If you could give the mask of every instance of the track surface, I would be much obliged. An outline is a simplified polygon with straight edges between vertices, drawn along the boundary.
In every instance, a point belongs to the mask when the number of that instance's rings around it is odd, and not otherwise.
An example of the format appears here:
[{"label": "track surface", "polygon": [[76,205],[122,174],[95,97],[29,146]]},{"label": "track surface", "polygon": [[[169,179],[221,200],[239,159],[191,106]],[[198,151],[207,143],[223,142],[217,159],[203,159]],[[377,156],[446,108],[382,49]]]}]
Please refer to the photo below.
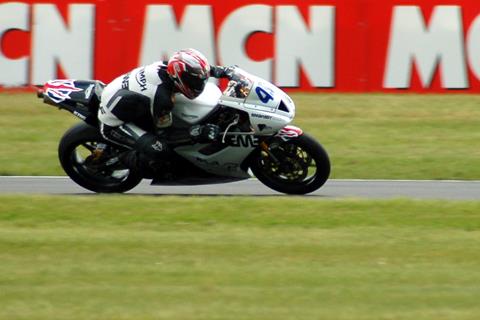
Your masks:
[{"label": "track surface", "polygon": [[[331,198],[341,198],[350,197],[374,199],[404,197],[420,199],[476,200],[480,200],[480,181],[421,181],[387,180],[329,180],[324,186],[306,197]],[[197,186],[177,186],[173,187],[159,186],[150,186],[146,179],[129,193],[134,194],[179,195],[238,195],[261,196],[283,195],[264,186],[258,181],[254,179],[244,181],[225,184]],[[89,194],[90,192],[78,186],[67,177],[0,177],[0,194]]]}]

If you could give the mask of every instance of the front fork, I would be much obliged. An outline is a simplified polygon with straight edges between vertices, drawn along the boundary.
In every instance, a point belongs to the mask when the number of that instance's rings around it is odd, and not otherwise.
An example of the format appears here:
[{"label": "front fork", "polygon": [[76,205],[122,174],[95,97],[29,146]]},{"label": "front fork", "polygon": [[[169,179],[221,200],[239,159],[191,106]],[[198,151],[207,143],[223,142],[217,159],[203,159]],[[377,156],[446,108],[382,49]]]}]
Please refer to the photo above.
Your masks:
[{"label": "front fork", "polygon": [[262,141],[260,144],[261,152],[262,156],[266,158],[270,158],[274,163],[278,165],[280,162],[280,160],[273,154],[271,150],[275,148],[277,146],[278,148],[278,142],[274,141],[270,141],[270,143],[265,142],[267,141]]},{"label": "front fork", "polygon": [[287,126],[278,131],[278,133],[271,139],[265,140],[260,143],[261,152],[264,157],[269,157],[276,165],[280,164],[280,160],[274,155],[272,151],[276,148],[283,142],[293,139],[297,138],[303,134],[303,130],[297,127],[293,126]]}]

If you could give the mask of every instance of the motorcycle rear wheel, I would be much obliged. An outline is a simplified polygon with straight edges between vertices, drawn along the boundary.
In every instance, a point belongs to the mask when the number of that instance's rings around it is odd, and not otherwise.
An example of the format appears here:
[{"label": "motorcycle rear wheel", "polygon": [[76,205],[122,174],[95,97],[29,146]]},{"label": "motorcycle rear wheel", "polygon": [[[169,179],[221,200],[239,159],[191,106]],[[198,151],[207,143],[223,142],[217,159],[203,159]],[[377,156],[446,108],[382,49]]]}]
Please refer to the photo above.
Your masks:
[{"label": "motorcycle rear wheel", "polygon": [[[139,184],[142,178],[127,168],[120,166],[115,166],[109,167],[105,164],[121,152],[120,147],[114,145],[105,140],[97,129],[87,124],[82,122],[69,129],[63,136],[60,142],[58,150],[59,159],[62,167],[69,177],[75,182],[81,186],[91,191],[99,193],[122,193],[132,189]],[[95,155],[95,153],[99,144],[105,145],[106,149],[102,152],[108,154],[102,159]]]},{"label": "motorcycle rear wheel", "polygon": [[310,193],[320,188],[328,179],[331,170],[329,157],[323,146],[307,134],[303,134],[297,138],[289,140],[270,150],[271,155],[259,151],[256,157],[254,157],[250,167],[254,175],[264,184],[270,188],[282,193],[291,194],[305,194]]}]

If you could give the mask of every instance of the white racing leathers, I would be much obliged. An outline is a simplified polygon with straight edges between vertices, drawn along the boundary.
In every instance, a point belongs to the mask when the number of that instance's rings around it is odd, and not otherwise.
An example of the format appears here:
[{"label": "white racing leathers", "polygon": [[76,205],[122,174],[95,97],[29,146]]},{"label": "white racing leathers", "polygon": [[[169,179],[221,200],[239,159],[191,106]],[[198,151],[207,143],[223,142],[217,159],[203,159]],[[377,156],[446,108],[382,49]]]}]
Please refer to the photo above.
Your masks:
[{"label": "white racing leathers", "polygon": [[139,140],[147,140],[154,145],[157,150],[167,148],[163,142],[155,140],[152,133],[159,129],[169,127],[172,121],[171,112],[173,105],[173,97],[174,85],[166,71],[166,64],[162,62],[156,62],[149,65],[140,67],[118,77],[106,86],[102,94],[98,115],[102,135],[108,140],[130,148],[145,147],[150,146],[139,146]]}]

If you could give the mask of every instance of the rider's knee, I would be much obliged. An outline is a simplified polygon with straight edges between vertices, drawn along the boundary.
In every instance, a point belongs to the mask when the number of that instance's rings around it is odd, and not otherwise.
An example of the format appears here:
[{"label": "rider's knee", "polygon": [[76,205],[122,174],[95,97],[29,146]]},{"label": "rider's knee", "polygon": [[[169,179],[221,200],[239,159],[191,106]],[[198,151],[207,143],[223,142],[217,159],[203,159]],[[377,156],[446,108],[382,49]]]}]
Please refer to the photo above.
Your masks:
[{"label": "rider's knee", "polygon": [[144,154],[148,157],[155,159],[164,158],[168,153],[170,151],[165,141],[163,141],[153,134],[149,133],[146,133],[139,138],[136,142],[135,149]]}]

